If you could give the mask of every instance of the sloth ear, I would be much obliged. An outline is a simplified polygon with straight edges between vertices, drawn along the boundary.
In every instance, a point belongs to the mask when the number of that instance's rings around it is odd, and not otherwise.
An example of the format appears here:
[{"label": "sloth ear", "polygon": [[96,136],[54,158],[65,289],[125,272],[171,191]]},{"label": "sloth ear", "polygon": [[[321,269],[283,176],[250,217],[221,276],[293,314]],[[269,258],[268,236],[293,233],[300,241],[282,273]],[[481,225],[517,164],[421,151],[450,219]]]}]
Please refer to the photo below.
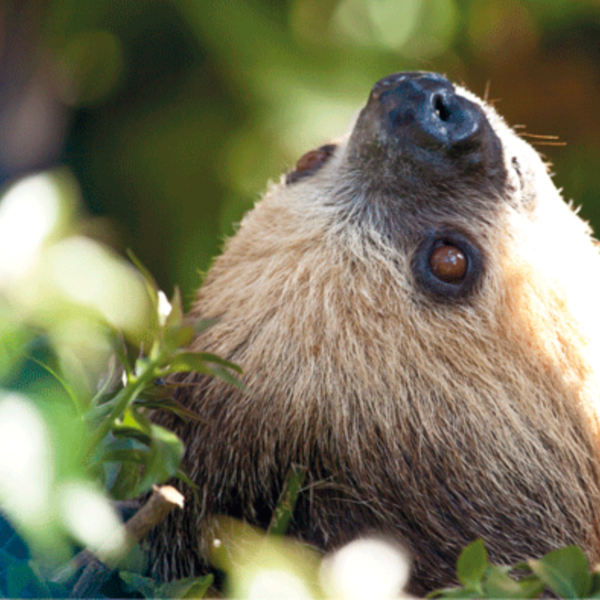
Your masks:
[{"label": "sloth ear", "polygon": [[315,150],[312,150],[304,154],[298,161],[294,170],[288,173],[285,180],[286,184],[291,184],[301,179],[314,174],[331,158],[337,148],[337,144],[327,144]]}]

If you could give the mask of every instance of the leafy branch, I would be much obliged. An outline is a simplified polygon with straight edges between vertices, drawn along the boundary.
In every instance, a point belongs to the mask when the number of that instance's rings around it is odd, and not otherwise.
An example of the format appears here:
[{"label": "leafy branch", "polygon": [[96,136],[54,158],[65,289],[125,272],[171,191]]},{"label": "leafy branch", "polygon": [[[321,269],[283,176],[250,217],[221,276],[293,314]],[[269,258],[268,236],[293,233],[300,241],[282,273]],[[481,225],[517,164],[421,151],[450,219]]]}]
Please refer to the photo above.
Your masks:
[{"label": "leafy branch", "polygon": [[464,549],[457,562],[457,578],[462,586],[440,589],[429,594],[427,598],[539,598],[545,591],[549,591],[562,598],[600,598],[600,572],[590,569],[587,558],[582,550],[576,546],[565,547],[551,552],[539,559],[531,559],[513,566],[500,566],[491,564],[483,540],[477,540]]}]

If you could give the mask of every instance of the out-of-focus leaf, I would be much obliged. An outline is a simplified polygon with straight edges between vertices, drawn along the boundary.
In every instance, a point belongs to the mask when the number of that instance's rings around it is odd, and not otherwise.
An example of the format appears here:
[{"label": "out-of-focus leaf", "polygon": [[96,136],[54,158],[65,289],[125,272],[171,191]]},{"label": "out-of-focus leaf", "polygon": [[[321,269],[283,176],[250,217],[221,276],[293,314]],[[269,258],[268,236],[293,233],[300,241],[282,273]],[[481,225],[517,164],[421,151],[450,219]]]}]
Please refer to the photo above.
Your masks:
[{"label": "out-of-focus leaf", "polygon": [[149,578],[132,573],[123,571],[119,573],[121,578],[127,585],[130,590],[138,592],[146,598],[202,598],[213,582],[213,575],[209,575],[202,577],[181,579],[162,584]]},{"label": "out-of-focus leaf", "polygon": [[158,588],[160,587],[160,583],[150,578],[142,576],[136,573],[121,571],[119,573],[120,578],[124,581],[129,589],[140,594],[145,598],[159,598],[158,593]]},{"label": "out-of-focus leaf", "polygon": [[27,562],[16,558],[4,550],[0,548],[0,562],[4,568],[6,575],[6,597],[12,598],[27,597],[51,597],[51,593],[44,581]]},{"label": "out-of-focus leaf", "polygon": [[181,469],[179,469],[176,474],[176,477],[190,487],[193,491],[195,493],[198,488],[198,487],[189,477],[186,472]]},{"label": "out-of-focus leaf", "polygon": [[153,276],[150,272],[137,257],[131,249],[127,249],[126,253],[128,257],[142,275],[148,291],[149,296],[152,301],[154,306],[156,307],[158,303],[158,290],[160,289]]},{"label": "out-of-focus leaf", "polygon": [[3,319],[2,307],[0,304],[0,329],[3,333],[0,337],[0,381],[9,374],[24,357],[24,352],[27,342],[33,337],[33,333],[26,326],[12,322],[7,318]]},{"label": "out-of-focus leaf", "polygon": [[213,375],[211,370],[206,364],[204,360],[199,357],[197,353],[187,352],[183,352],[177,354],[170,359],[166,370],[167,374],[182,372],[195,372],[207,375]]},{"label": "out-of-focus leaf", "polygon": [[184,450],[182,442],[175,434],[164,428],[157,425],[152,425],[152,430],[150,450],[150,454],[140,486],[140,492],[145,491],[155,484],[163,483],[165,481],[176,475],[179,469]]},{"label": "out-of-focus leaf", "polygon": [[215,318],[216,319],[202,319],[194,324],[194,330],[197,335],[209,329],[217,324],[220,320]]},{"label": "out-of-focus leaf", "polygon": [[164,410],[178,414],[180,416],[199,421],[205,421],[202,417],[175,400],[168,397],[163,399],[157,400],[142,398],[136,400],[135,404],[148,409]]},{"label": "out-of-focus leaf", "polygon": [[172,328],[178,328],[181,326],[184,314],[180,291],[176,285],[173,296],[170,302],[171,306],[171,310],[169,314],[166,319],[165,326],[167,329]]},{"label": "out-of-focus leaf", "polygon": [[226,369],[218,365],[216,365],[211,368],[211,374],[215,377],[222,379],[223,381],[243,392],[247,392],[247,389],[243,382],[240,381],[235,377]]},{"label": "out-of-focus leaf", "polygon": [[522,587],[517,581],[513,579],[501,568],[494,566],[488,566],[485,579],[483,586],[485,597],[490,598],[517,598],[530,597],[524,595]]},{"label": "out-of-focus leaf", "polygon": [[243,370],[237,365],[218,356],[214,354],[203,352],[196,353],[199,358],[205,362],[221,366],[235,371],[240,374],[243,374]]},{"label": "out-of-focus leaf", "polygon": [[242,369],[237,365],[231,362],[221,358],[213,354],[204,352],[182,352],[177,354],[169,361],[169,365],[173,372],[181,371],[202,370],[206,370],[208,366],[207,363],[229,369],[241,374],[243,373]]},{"label": "out-of-focus leaf", "polygon": [[521,589],[521,597],[526,598],[537,598],[541,595],[545,588],[544,584],[536,575],[532,575],[521,578],[518,582]]},{"label": "out-of-focus leaf", "polygon": [[188,345],[193,341],[195,333],[193,327],[180,325],[176,327],[168,328],[165,333],[164,345],[166,350],[171,352]]},{"label": "out-of-focus leaf", "polygon": [[592,578],[586,556],[578,546],[571,546],[551,552],[539,560],[529,560],[528,563],[533,573],[539,577],[549,589],[562,598],[584,598],[588,597],[592,584]]},{"label": "out-of-focus leaf", "polygon": [[130,552],[122,559],[119,562],[118,568],[122,571],[139,574],[144,573],[148,565],[148,558],[147,554],[138,543],[134,545]]},{"label": "out-of-focus leaf", "polygon": [[213,582],[214,578],[211,573],[203,577],[192,577],[173,581],[164,584],[160,586],[159,591],[160,597],[165,598],[202,598],[208,590]]},{"label": "out-of-focus leaf", "polygon": [[286,532],[293,514],[302,485],[307,471],[306,467],[298,465],[292,465],[288,473],[285,481],[283,490],[276,507],[269,525],[267,533],[271,535],[284,535]]},{"label": "out-of-focus leaf", "polygon": [[437,590],[427,595],[426,598],[439,598],[437,597],[453,599],[468,598],[482,598],[482,593],[475,590],[469,590],[462,588],[456,587],[458,588],[444,588],[440,590]]},{"label": "out-of-focus leaf", "polygon": [[111,483],[109,490],[112,497],[116,500],[128,500],[136,498],[139,494],[140,485],[142,477],[142,466],[145,460],[135,461],[125,461],[118,463],[118,471]]},{"label": "out-of-focus leaf", "polygon": [[482,579],[488,565],[488,555],[483,540],[479,539],[472,543],[463,550],[457,562],[457,576],[460,582],[467,588],[478,588],[481,584]]},{"label": "out-of-focus leaf", "polygon": [[78,414],[82,415],[84,408],[77,395],[65,379],[61,377],[57,371],[53,369],[48,365],[39,360],[34,357],[29,356],[28,359],[37,364],[50,374],[61,386],[65,391],[70,399]]},{"label": "out-of-focus leaf", "polygon": [[104,458],[107,462],[131,462],[137,464],[145,464],[148,457],[148,451],[130,449],[130,450],[122,449],[124,450],[110,450],[105,453]]}]

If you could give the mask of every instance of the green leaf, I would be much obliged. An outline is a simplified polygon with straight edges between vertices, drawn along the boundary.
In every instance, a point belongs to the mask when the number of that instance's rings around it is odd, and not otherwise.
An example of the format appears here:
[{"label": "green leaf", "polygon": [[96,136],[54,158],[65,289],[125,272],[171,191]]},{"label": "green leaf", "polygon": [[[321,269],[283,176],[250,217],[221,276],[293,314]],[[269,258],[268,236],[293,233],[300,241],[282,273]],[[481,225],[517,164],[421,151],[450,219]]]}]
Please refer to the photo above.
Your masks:
[{"label": "green leaf", "polygon": [[32,356],[28,356],[27,359],[38,365],[52,376],[61,386],[65,391],[71,400],[78,414],[82,415],[84,411],[84,408],[72,387],[53,369],[48,365],[44,363]]},{"label": "green leaf", "polygon": [[582,550],[576,546],[572,546],[551,552],[539,560],[529,560],[528,563],[531,569],[548,588],[562,598],[584,598],[588,597],[592,584],[592,580],[587,559]]},{"label": "green leaf", "polygon": [[150,272],[136,256],[131,249],[127,249],[126,253],[128,257],[134,265],[140,272],[143,278],[150,297],[154,304],[158,305],[158,296],[157,298],[158,290],[160,289],[156,281]]},{"label": "green leaf", "polygon": [[123,334],[117,331],[114,331],[115,338],[116,342],[115,347],[115,353],[119,361],[123,366],[125,370],[126,375],[129,376],[133,373],[133,368],[129,358],[128,347],[123,336]]},{"label": "green leaf", "polygon": [[451,588],[445,588],[438,590],[433,591],[426,596],[426,598],[447,598],[451,599],[472,598],[481,598],[482,596],[481,592],[476,590],[468,590],[464,588],[460,587],[455,587]]},{"label": "green leaf", "polygon": [[488,554],[483,540],[478,539],[463,550],[457,562],[457,576],[461,584],[468,588],[472,588],[479,589],[484,575],[488,566]]},{"label": "green leaf", "polygon": [[307,468],[299,465],[292,465],[287,475],[282,493],[279,499],[267,531],[269,535],[284,535],[286,532],[293,514],[297,501],[307,470]]},{"label": "green leaf", "polygon": [[172,369],[175,365],[176,370],[185,371],[199,370],[204,373],[209,363],[227,368],[242,374],[243,372],[239,366],[231,362],[221,358],[213,354],[204,352],[180,352],[171,358],[168,364]]},{"label": "green leaf", "polygon": [[120,577],[131,591],[137,592],[145,598],[156,598],[160,597],[157,593],[160,584],[152,579],[147,577],[144,577],[138,574],[124,571],[120,571],[119,574]]},{"label": "green leaf", "polygon": [[530,575],[519,580],[519,584],[522,590],[521,597],[526,598],[536,598],[540,597],[545,588],[544,584],[538,577],[534,575]]},{"label": "green leaf", "polygon": [[171,306],[171,310],[165,321],[165,325],[166,329],[174,328],[173,329],[180,328],[182,323],[184,313],[182,303],[179,287],[175,286],[173,297],[170,301]]},{"label": "green leaf", "polygon": [[133,461],[125,461],[118,464],[116,477],[113,478],[108,488],[113,499],[118,500],[128,500],[133,499],[139,496],[140,485],[142,477],[142,470],[141,463],[137,463]]},{"label": "green leaf", "polygon": [[227,369],[231,369],[239,373],[242,372],[240,367],[230,362],[208,353],[180,352],[170,359],[166,368],[166,374],[181,372],[195,372],[219,378],[242,391],[246,391],[245,386],[230,373]]},{"label": "green leaf", "polygon": [[214,578],[211,573],[203,577],[194,577],[177,580],[163,584],[159,589],[160,598],[202,598],[213,583]]},{"label": "green leaf", "polygon": [[484,593],[487,598],[520,598],[524,597],[522,588],[518,582],[510,577],[502,568],[491,565],[487,568],[485,580],[483,585]]},{"label": "green leaf", "polygon": [[11,598],[26,597],[47,597],[51,596],[50,592],[44,581],[38,575],[26,561],[18,559],[4,550],[0,548],[0,562],[5,570],[6,586],[5,592],[7,597]]},{"label": "green leaf", "polygon": [[240,374],[243,374],[243,370],[236,364],[221,358],[214,354],[203,352],[194,353],[198,356],[205,362],[215,364],[233,370]]},{"label": "green leaf", "polygon": [[196,353],[188,352],[182,352],[170,357],[170,358],[166,367],[166,374],[181,372],[196,372],[207,375],[213,375],[212,371]]},{"label": "green leaf", "polygon": [[194,324],[194,329],[196,335],[197,335],[209,329],[214,326],[219,322],[219,318],[214,318],[210,319],[203,319]]},{"label": "green leaf", "polygon": [[145,464],[150,451],[145,451],[133,449],[121,449],[119,450],[109,450],[105,452],[103,459],[107,462],[118,462],[122,463],[129,462],[137,464]]},{"label": "green leaf", "polygon": [[146,598],[202,598],[212,584],[214,577],[210,574],[203,577],[195,577],[182,579],[162,584],[150,578],[141,576],[135,573],[122,571],[118,574],[126,584],[129,589],[139,593]]},{"label": "green leaf", "polygon": [[245,385],[232,375],[224,368],[220,366],[215,366],[210,369],[212,376],[217,377],[221,379],[227,383],[243,392],[247,391]]},{"label": "green leaf", "polygon": [[165,410],[193,420],[207,422],[205,419],[195,412],[186,407],[172,398],[166,397],[158,400],[145,398],[138,398],[135,402],[136,405],[142,406],[145,408],[152,409]]},{"label": "green leaf", "polygon": [[138,431],[147,435],[151,435],[151,423],[149,419],[143,415],[137,410],[130,406],[124,412],[119,422],[115,427],[115,429],[133,429]]},{"label": "green leaf", "polygon": [[165,330],[164,337],[164,344],[168,352],[173,352],[181,348],[189,345],[193,340],[195,336],[194,328],[190,326],[179,326],[177,327],[172,327]]},{"label": "green leaf", "polygon": [[[186,472],[181,469],[179,469],[176,474],[176,477],[181,481],[190,487],[194,493],[195,494],[198,488],[197,484],[194,483],[187,474]],[[199,502],[199,500],[197,497],[197,501]]]},{"label": "green leaf", "polygon": [[140,430],[140,429],[128,427],[114,426],[112,433],[116,438],[120,439],[124,439],[129,438],[134,439],[147,446],[151,445],[151,435]]},{"label": "green leaf", "polygon": [[140,486],[140,493],[149,489],[152,485],[161,483],[175,476],[178,472],[184,451],[184,447],[181,441],[175,434],[168,430],[157,425],[152,425],[152,432],[149,458],[144,473]]},{"label": "green leaf", "polygon": [[596,597],[596,598],[600,597],[600,573],[596,569],[591,575],[591,584],[589,593],[589,597],[592,598]]},{"label": "green leaf", "polygon": [[[90,402],[90,407],[97,408],[100,401],[103,397],[110,389],[115,383],[116,361],[116,354],[115,357],[109,360],[108,365],[109,369],[107,373],[105,373],[103,377],[103,381],[101,386]],[[87,418],[87,413],[85,414],[86,418]]]}]

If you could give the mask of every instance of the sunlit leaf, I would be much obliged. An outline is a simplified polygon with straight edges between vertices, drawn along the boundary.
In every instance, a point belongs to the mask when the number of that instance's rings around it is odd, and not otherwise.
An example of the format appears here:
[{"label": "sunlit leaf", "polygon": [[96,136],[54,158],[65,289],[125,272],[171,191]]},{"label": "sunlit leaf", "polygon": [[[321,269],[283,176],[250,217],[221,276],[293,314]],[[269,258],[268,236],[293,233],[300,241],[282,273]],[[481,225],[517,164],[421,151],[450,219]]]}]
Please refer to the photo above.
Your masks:
[{"label": "sunlit leaf", "polygon": [[523,590],[520,584],[509,576],[503,569],[493,566],[488,566],[483,587],[486,598],[518,598],[529,597],[524,595]]}]

